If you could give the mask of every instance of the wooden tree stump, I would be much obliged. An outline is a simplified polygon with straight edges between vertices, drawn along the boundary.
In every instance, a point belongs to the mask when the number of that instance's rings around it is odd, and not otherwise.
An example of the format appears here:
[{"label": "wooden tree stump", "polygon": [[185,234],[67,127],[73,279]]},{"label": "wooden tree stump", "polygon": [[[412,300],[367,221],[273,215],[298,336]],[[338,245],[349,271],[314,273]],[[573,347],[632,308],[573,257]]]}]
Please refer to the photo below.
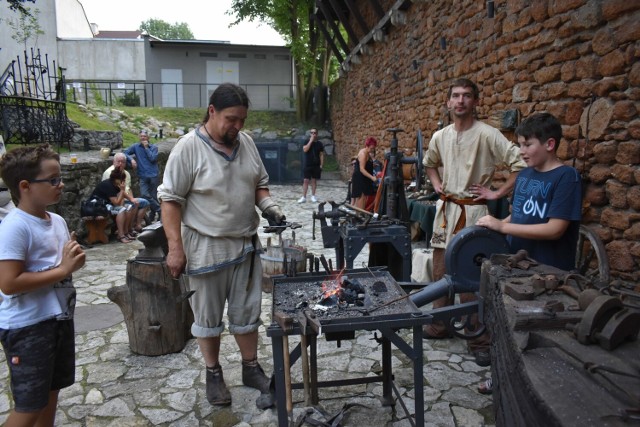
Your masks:
[{"label": "wooden tree stump", "polygon": [[187,340],[191,338],[190,329],[193,322],[193,314],[188,301],[189,294],[183,281],[172,278],[164,261],[152,262],[141,262],[134,259],[128,261],[126,278],[127,284],[123,286],[112,287],[108,291],[108,298],[119,306],[123,313],[128,332],[130,348],[135,353],[150,356],[162,355],[181,351],[185,346]]}]

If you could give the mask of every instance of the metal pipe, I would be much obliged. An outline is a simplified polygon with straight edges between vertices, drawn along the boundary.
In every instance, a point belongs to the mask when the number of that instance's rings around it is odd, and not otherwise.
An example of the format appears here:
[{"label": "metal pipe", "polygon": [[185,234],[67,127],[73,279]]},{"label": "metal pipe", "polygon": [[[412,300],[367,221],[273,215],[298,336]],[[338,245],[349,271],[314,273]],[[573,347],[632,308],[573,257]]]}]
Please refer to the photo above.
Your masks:
[{"label": "metal pipe", "polygon": [[[424,283],[425,287],[419,291],[411,294],[409,298],[417,307],[421,307],[445,295],[456,293],[477,292],[479,289],[479,284],[473,285],[467,285],[454,281],[453,277],[447,274],[441,279],[435,282],[430,282]],[[408,283],[412,286],[416,286],[416,283]],[[402,287],[402,282],[397,283]]]}]

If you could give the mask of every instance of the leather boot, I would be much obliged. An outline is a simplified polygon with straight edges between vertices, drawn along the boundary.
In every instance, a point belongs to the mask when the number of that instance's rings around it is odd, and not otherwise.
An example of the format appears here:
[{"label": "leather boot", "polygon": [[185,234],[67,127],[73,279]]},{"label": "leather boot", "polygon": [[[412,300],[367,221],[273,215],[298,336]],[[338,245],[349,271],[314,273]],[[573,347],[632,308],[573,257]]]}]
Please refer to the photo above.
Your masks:
[{"label": "leather boot", "polygon": [[258,390],[262,393],[268,393],[269,391],[270,379],[266,375],[261,367],[257,362],[249,364],[243,361],[242,366],[242,380],[244,385],[250,387],[254,388]]},{"label": "leather boot", "polygon": [[222,369],[219,364],[214,367],[206,369],[206,394],[208,402],[213,405],[223,406],[227,406],[231,404],[231,395],[224,381]]}]

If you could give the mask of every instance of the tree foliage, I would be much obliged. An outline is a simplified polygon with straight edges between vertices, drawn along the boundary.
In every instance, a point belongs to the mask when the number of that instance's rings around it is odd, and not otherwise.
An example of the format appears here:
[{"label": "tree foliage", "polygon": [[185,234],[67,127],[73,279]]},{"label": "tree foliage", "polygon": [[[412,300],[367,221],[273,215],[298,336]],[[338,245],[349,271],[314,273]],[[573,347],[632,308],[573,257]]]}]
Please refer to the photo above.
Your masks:
[{"label": "tree foliage", "polygon": [[40,12],[37,8],[33,10],[29,7],[25,7],[24,10],[18,8],[17,10],[19,15],[17,19],[7,19],[7,25],[13,30],[12,39],[23,45],[26,52],[27,48],[27,40],[35,38],[34,45],[37,41],[38,36],[44,34],[44,32],[41,28],[38,21],[38,16]]},{"label": "tree foliage", "polygon": [[140,25],[139,31],[143,31],[152,36],[165,40],[191,40],[195,38],[187,23],[178,23],[172,24],[159,19],[150,19],[146,21],[143,21]]},{"label": "tree foliage", "polygon": [[30,14],[28,8],[29,7],[24,6],[24,3],[28,2],[35,3],[36,0],[7,0],[10,10],[15,11],[17,11],[24,15],[24,14],[28,15]]},{"label": "tree foliage", "polygon": [[295,68],[297,89],[296,108],[298,119],[305,120],[310,119],[314,90],[316,86],[327,86],[336,69],[336,64],[326,41],[311,18],[314,11],[315,0],[233,0],[229,14],[235,15],[236,20],[232,25],[245,20],[252,21],[256,20],[264,22],[276,30],[283,38],[291,50]]}]

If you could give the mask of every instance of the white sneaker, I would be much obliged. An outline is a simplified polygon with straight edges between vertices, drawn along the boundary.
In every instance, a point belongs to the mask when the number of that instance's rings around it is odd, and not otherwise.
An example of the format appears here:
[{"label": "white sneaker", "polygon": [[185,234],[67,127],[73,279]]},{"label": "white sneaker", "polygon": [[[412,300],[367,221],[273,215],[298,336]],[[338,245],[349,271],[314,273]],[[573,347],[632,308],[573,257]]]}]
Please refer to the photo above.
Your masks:
[{"label": "white sneaker", "polygon": [[314,203],[318,201],[318,200],[315,195],[312,195],[311,197],[311,201],[314,202]]},{"label": "white sneaker", "polygon": [[306,197],[303,196],[299,199],[298,199],[297,203],[305,203],[306,201]]}]

